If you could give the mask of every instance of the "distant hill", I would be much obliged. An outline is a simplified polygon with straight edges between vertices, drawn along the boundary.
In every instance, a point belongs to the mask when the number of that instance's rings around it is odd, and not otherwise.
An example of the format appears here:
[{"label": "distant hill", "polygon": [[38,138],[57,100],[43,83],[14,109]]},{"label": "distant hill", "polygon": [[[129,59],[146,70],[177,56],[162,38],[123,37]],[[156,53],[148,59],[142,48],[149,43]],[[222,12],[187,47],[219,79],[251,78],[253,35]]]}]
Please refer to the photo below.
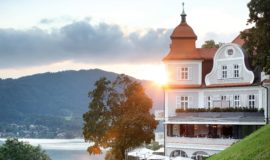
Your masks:
[{"label": "distant hill", "polygon": [[270,125],[266,125],[253,133],[239,142],[235,144],[223,151],[218,154],[214,155],[206,160],[269,160],[270,158]]},{"label": "distant hill", "polygon": [[[55,130],[61,130],[62,127],[71,130],[80,130],[82,123],[82,114],[88,110],[89,99],[88,96],[88,92],[94,88],[95,81],[102,77],[106,77],[111,80],[115,79],[118,75],[116,73],[103,71],[104,70],[95,69],[91,70],[68,71],[38,74],[15,79],[10,79],[0,80],[0,126],[6,126],[6,127],[0,127],[0,137],[2,132],[6,132],[8,126],[7,124],[23,125],[24,127],[29,127],[29,125],[39,125],[46,126]],[[155,108],[161,108],[163,103],[162,94],[163,96],[162,90],[153,85],[153,83],[149,81],[141,81],[146,90],[147,94],[153,99]]]}]

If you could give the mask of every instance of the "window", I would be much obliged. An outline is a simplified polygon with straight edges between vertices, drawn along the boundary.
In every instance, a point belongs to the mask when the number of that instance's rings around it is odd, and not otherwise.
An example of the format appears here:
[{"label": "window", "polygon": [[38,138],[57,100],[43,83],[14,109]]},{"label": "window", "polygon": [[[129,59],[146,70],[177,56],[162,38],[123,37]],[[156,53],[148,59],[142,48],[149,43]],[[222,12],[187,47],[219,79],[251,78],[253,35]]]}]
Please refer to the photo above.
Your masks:
[{"label": "window", "polygon": [[229,56],[233,55],[233,51],[234,53],[233,49],[229,49],[228,48],[227,53]]},{"label": "window", "polygon": [[189,71],[190,73],[189,67],[179,67],[181,68],[177,68],[177,80],[189,80],[190,78]]},{"label": "window", "polygon": [[249,98],[249,106],[250,108],[254,108],[255,106],[255,95],[250,95],[248,96]]},{"label": "window", "polygon": [[226,100],[226,96],[221,96],[221,100],[224,101]]},{"label": "window", "polygon": [[240,96],[238,95],[234,95],[234,107],[239,107],[240,105]]},{"label": "window", "polygon": [[211,97],[209,95],[207,98],[207,103],[209,109],[211,106]]},{"label": "window", "polygon": [[167,136],[171,136],[170,137],[172,136],[173,126],[172,124],[168,124],[167,127]]},{"label": "window", "polygon": [[186,109],[188,108],[188,103],[189,99],[188,96],[177,96],[177,101],[176,99],[177,103],[176,101],[177,108]]},{"label": "window", "polygon": [[234,78],[239,78],[239,65],[235,64],[237,65],[234,65]]},{"label": "window", "polygon": [[182,68],[181,69],[181,79],[186,80],[188,79],[188,68],[186,67]]},{"label": "window", "polygon": [[227,78],[227,66],[222,66],[222,78]]}]

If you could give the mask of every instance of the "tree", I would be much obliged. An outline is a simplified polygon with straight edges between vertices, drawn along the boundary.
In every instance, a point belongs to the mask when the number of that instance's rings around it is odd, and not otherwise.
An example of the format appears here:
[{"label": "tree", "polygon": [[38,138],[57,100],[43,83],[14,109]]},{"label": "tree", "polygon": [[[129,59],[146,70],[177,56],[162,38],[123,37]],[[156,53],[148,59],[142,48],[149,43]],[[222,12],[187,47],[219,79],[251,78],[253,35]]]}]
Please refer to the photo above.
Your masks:
[{"label": "tree", "polygon": [[89,154],[97,154],[101,153],[101,147],[107,148],[110,147],[111,149],[108,153],[107,159],[115,159],[120,160],[124,159],[126,149],[136,147],[144,143],[150,143],[154,136],[153,132],[157,125],[153,115],[149,113],[152,106],[152,100],[146,95],[142,86],[139,82],[135,81],[124,75],[119,75],[113,83],[105,78],[102,78],[95,83],[95,89],[89,92],[89,96],[91,99],[89,106],[89,111],[83,115],[84,125],[83,130],[84,140],[94,143],[88,149]]},{"label": "tree", "polygon": [[216,44],[214,40],[209,40],[205,41],[205,42],[202,46],[202,48],[218,48],[223,44],[221,43]]},{"label": "tree", "polygon": [[255,26],[245,31],[241,32],[241,37],[245,40],[245,44],[243,46],[244,48],[251,58],[253,67],[257,66],[267,73],[270,74],[270,0],[251,0],[248,4],[249,12],[250,12],[248,21],[246,22],[249,24],[255,24]]},{"label": "tree", "polygon": [[40,148],[40,146],[35,147],[27,143],[18,141],[18,139],[16,139],[10,138],[12,139],[7,139],[3,145],[1,146],[0,147],[0,160],[50,160],[49,156]]}]

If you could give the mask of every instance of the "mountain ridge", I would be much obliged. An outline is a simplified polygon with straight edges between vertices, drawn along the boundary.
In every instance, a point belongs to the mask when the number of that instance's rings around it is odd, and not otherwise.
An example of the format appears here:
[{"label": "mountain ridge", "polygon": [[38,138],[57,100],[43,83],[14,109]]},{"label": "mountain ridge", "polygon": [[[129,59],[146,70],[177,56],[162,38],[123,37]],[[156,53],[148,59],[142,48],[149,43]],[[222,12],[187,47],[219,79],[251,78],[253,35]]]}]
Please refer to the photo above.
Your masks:
[{"label": "mountain ridge", "polygon": [[[6,128],[11,126],[9,124],[15,124],[26,128],[31,125],[44,126],[48,128],[52,128],[53,132],[60,129],[63,133],[67,128],[70,130],[81,130],[82,122],[82,114],[88,110],[88,105],[89,101],[88,92],[94,89],[94,85],[95,81],[102,77],[105,77],[111,80],[115,79],[118,74],[98,69],[89,69],[91,70],[68,71],[64,71],[53,73],[49,72],[36,74],[30,76],[26,76],[14,79],[0,79],[0,124],[5,127],[0,128],[0,133],[6,133]],[[161,106],[161,99],[162,94],[160,89],[154,87],[150,81],[140,81],[145,88],[146,92],[153,101],[154,106]],[[162,107],[154,107],[158,109]]]}]

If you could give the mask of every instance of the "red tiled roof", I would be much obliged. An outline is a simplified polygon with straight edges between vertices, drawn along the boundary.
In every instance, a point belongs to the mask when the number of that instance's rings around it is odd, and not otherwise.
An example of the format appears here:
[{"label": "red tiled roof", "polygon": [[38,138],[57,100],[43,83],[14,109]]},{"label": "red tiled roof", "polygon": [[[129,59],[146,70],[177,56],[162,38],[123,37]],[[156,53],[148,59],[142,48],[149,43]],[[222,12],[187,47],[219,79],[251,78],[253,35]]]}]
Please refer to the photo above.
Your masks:
[{"label": "red tiled roof", "polygon": [[[241,32],[240,33],[232,42],[233,43],[237,44],[241,46],[243,46],[245,42],[244,39],[241,38]],[[250,29],[246,29],[242,31],[243,32],[248,32],[249,30]]]},{"label": "red tiled roof", "polygon": [[229,84],[222,84],[214,85],[206,86],[205,84],[199,85],[169,85],[165,86],[165,89],[184,89],[188,88],[191,89],[206,88],[221,88],[225,87],[223,88],[230,87],[238,87],[253,86],[258,86],[258,84],[241,83],[229,83],[231,84],[227,83]]},{"label": "red tiled roof", "polygon": [[270,83],[270,79],[266,79],[262,82],[265,83]]},{"label": "red tiled roof", "polygon": [[212,60],[213,59],[215,54],[218,49],[219,48],[197,48],[197,50],[203,59],[208,60]]},{"label": "red tiled roof", "polygon": [[193,85],[195,84],[191,85],[181,85],[183,84],[175,85],[169,84],[164,87],[167,89],[171,89],[171,88],[175,89],[182,88],[180,89],[191,88],[200,88],[203,86],[201,85]]},{"label": "red tiled roof", "polygon": [[185,22],[184,23],[180,23],[174,30],[171,36],[172,40],[174,38],[193,38],[197,39],[197,37],[192,28]]},{"label": "red tiled roof", "polygon": [[248,83],[226,83],[224,84],[214,84],[206,86],[208,87],[226,87],[241,86],[248,86],[252,84]]},{"label": "red tiled roof", "polygon": [[241,35],[240,34],[231,42],[237,44],[241,46],[244,46],[242,45],[246,42],[242,39],[241,40]]},{"label": "red tiled roof", "polygon": [[200,54],[199,54],[197,50],[192,51],[194,52],[182,53],[176,53],[172,51],[170,51],[168,55],[163,58],[163,61],[170,60],[202,60],[202,58]]},{"label": "red tiled roof", "polygon": [[191,59],[196,60],[200,59],[209,60],[213,60],[214,57],[216,52],[219,49],[217,48],[196,48],[196,50],[195,50],[191,53],[186,54],[184,53],[175,53],[171,51],[169,53],[163,60],[193,60]]}]

